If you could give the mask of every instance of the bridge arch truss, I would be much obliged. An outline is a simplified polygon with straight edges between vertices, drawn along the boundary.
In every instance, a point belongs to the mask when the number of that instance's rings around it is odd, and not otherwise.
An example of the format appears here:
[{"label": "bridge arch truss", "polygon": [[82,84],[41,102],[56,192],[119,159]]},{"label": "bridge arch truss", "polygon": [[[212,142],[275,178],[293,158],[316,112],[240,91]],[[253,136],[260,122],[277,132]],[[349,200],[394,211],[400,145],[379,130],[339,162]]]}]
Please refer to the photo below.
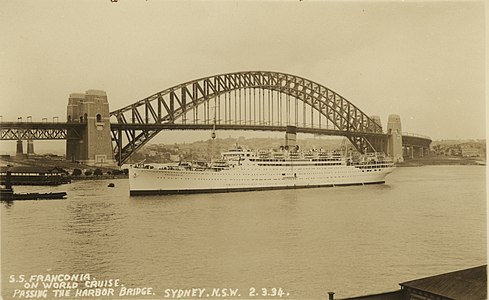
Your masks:
[{"label": "bridge arch truss", "polygon": [[186,82],[164,90],[110,113],[112,125],[117,122],[117,126],[112,126],[112,138],[114,145],[114,155],[120,163],[126,161],[132,153],[140,148],[164,129],[199,128],[212,128],[211,125],[246,130],[261,130],[279,128],[289,125],[305,128],[323,128],[347,137],[359,152],[380,150],[375,148],[375,140],[384,135],[381,126],[341,95],[322,85],[302,77],[278,72],[256,71],[249,71],[216,75]]}]

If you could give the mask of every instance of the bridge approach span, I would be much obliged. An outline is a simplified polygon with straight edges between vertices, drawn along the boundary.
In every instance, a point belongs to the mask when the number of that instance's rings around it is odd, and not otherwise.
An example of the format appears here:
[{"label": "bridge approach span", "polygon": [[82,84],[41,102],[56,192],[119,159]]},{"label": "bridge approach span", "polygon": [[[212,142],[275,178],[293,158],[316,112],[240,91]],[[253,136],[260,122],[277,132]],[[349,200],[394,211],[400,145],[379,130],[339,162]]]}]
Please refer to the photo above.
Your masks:
[{"label": "bridge approach span", "polygon": [[0,125],[0,140],[65,140],[70,139],[77,140],[81,139],[81,133],[86,125],[82,123],[38,122],[2,122]]}]

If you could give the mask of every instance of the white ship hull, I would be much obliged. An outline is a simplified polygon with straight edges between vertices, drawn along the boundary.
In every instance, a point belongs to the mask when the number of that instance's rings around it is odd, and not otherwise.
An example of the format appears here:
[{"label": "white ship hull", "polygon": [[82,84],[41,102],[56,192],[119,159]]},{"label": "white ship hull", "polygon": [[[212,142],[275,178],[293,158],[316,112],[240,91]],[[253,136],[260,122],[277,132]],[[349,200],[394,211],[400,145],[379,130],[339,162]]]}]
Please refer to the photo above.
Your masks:
[{"label": "white ship hull", "polygon": [[176,170],[133,168],[129,169],[130,195],[157,194],[197,193],[212,192],[226,192],[274,189],[304,188],[384,183],[387,175],[393,171],[394,166],[376,165],[359,167],[355,166],[348,166],[344,164],[315,166],[303,165],[274,166],[262,165],[258,167],[254,164],[236,165],[228,169],[217,171]]}]

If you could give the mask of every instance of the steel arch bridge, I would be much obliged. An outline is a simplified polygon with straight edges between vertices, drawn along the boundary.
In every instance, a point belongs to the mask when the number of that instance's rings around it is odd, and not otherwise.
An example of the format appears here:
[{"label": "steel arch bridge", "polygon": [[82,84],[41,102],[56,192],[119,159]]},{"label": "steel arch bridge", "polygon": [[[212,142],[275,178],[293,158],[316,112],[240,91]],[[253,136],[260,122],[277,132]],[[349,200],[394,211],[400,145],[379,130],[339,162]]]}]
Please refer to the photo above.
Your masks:
[{"label": "steel arch bridge", "polygon": [[284,130],[289,125],[298,127],[298,132],[319,132],[346,136],[358,151],[380,151],[379,146],[386,136],[382,131],[382,127],[357,107],[339,94],[320,84],[298,76],[278,72],[260,71],[249,71],[216,75],[198,79],[174,86],[110,113],[114,156],[121,163],[128,159],[133,152],[139,149],[164,129],[211,129],[246,130]]}]

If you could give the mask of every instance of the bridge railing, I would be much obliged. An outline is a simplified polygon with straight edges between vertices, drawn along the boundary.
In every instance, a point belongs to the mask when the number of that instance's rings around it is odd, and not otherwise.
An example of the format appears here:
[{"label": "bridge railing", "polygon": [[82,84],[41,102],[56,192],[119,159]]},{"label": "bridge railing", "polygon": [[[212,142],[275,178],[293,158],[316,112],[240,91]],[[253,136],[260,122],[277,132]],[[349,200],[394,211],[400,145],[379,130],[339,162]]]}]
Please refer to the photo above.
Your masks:
[{"label": "bridge railing", "polygon": [[406,132],[402,132],[402,136],[408,136],[420,138],[429,139],[431,140],[432,139],[428,136],[423,135],[419,134]]},{"label": "bridge railing", "polygon": [[51,118],[46,117],[42,117],[41,120],[42,121],[35,121],[33,117],[31,116],[27,116],[24,121],[24,117],[22,116],[17,117],[17,121],[7,121],[9,120],[4,121],[4,119],[3,115],[0,115],[0,123],[38,123],[42,122],[43,123],[60,123],[60,118],[57,116],[53,116],[52,118],[52,122],[47,120]]}]

